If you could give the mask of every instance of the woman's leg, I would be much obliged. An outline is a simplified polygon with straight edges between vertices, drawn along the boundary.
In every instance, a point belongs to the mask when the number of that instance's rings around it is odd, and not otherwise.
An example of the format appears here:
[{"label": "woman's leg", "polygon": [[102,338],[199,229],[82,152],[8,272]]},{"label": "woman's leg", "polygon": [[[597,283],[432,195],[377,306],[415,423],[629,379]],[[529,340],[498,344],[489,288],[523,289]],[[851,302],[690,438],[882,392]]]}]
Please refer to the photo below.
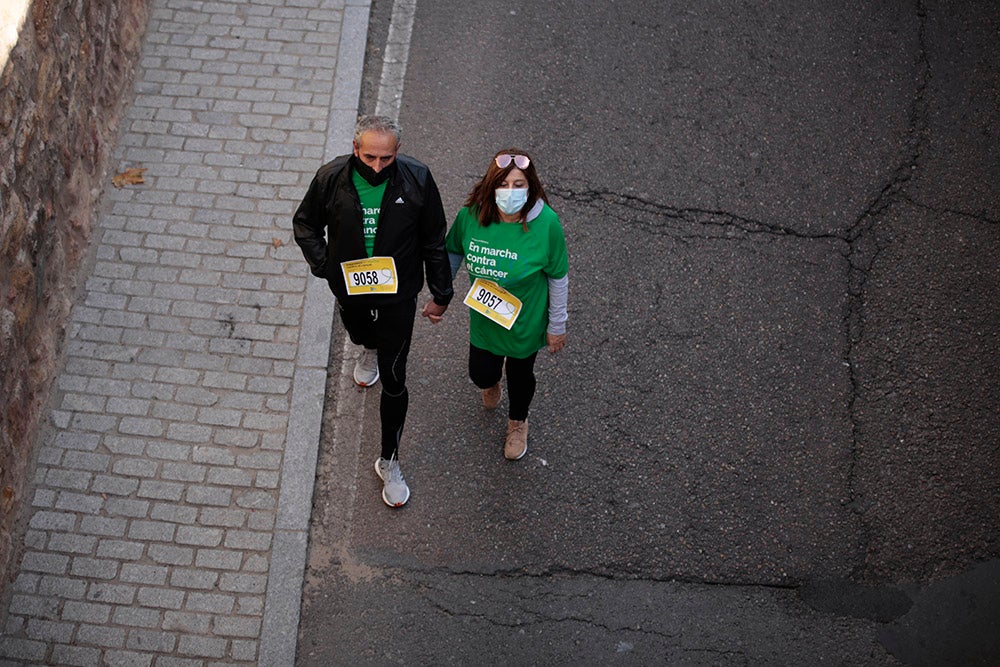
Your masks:
[{"label": "woman's leg", "polygon": [[537,355],[536,353],[527,358],[521,359],[506,357],[507,384],[509,399],[509,409],[508,414],[510,420],[523,421],[527,420],[529,410],[536,388],[536,380],[533,368]]},{"label": "woman's leg", "polygon": [[474,384],[481,389],[487,389],[493,387],[501,380],[505,358],[470,344],[469,353],[469,375]]}]

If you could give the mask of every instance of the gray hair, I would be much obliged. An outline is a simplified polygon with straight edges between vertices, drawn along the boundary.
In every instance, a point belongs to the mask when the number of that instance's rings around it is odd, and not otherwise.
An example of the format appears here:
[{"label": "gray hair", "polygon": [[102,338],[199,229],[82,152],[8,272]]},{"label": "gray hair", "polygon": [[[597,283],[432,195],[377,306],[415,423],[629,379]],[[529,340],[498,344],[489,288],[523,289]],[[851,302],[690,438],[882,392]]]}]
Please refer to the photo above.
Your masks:
[{"label": "gray hair", "polygon": [[380,133],[391,133],[395,138],[397,146],[400,142],[401,138],[401,128],[396,121],[386,116],[366,115],[360,117],[355,128],[354,141],[359,144],[362,135],[366,132],[372,131]]}]

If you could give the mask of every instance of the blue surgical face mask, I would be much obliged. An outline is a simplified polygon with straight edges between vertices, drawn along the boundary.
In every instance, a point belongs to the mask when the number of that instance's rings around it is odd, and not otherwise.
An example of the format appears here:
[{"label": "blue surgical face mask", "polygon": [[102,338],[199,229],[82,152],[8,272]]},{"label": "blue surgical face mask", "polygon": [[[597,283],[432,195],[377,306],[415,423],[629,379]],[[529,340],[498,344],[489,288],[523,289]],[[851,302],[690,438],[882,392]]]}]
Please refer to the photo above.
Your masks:
[{"label": "blue surgical face mask", "polygon": [[513,215],[519,212],[523,208],[527,201],[528,197],[528,188],[499,188],[495,190],[495,201],[500,211],[508,215]]}]

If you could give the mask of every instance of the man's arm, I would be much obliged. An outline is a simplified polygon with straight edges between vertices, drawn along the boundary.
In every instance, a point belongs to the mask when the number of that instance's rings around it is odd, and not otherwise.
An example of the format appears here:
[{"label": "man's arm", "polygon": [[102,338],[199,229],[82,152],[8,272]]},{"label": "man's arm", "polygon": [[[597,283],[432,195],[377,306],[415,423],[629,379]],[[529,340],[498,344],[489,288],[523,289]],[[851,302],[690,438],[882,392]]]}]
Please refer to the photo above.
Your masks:
[{"label": "man's arm", "polygon": [[425,264],[426,280],[434,302],[438,306],[447,307],[453,297],[452,276],[451,268],[445,245],[446,222],[440,195],[433,177],[428,170],[425,188],[425,198],[420,222],[422,258]]},{"label": "man's arm", "polygon": [[323,189],[317,176],[313,180],[306,194],[295,213],[293,217],[293,231],[295,240],[301,249],[313,275],[325,278],[325,266],[327,258],[326,225],[323,219]]}]

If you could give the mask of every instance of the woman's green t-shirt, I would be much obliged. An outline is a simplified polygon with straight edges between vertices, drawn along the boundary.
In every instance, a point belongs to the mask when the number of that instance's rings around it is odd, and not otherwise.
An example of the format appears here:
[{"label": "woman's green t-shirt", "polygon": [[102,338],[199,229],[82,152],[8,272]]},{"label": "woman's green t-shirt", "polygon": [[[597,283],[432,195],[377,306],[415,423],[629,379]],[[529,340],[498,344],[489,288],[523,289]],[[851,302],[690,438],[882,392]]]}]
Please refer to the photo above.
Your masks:
[{"label": "woman's green t-shirt", "polygon": [[546,345],[546,331],[548,324],[548,278],[561,278],[568,273],[568,258],[564,234],[558,216],[548,205],[544,205],[539,215],[529,222],[527,232],[520,222],[508,223],[498,221],[483,227],[468,206],[460,209],[446,239],[446,249],[463,257],[471,282],[480,277],[495,282],[521,300],[522,308],[512,328],[508,330],[479,313],[470,310],[470,342],[475,346],[503,356],[526,358]]}]

